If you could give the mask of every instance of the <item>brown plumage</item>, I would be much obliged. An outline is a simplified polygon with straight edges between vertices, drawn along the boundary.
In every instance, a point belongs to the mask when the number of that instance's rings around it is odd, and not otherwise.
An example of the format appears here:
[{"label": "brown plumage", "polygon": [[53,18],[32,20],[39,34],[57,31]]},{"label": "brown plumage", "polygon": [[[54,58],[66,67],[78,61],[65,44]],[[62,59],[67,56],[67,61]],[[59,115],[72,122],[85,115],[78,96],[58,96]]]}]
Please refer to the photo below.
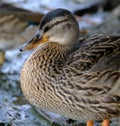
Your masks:
[{"label": "brown plumage", "polygon": [[[31,49],[33,45],[38,47],[33,53],[27,60],[24,65],[21,72],[21,87],[24,94],[31,104],[39,108],[54,112],[72,119],[77,120],[90,120],[88,119],[97,120],[106,119],[120,115],[120,35],[108,35],[110,36],[102,35],[94,35],[86,38],[78,36],[79,30],[78,24],[73,16],[69,11],[62,9],[57,9],[48,13],[42,20],[40,26],[40,31],[25,45],[21,48],[21,52],[23,50]],[[42,43],[44,43],[41,46],[37,46]],[[53,27],[48,27],[51,25]],[[53,17],[50,15],[53,14]],[[55,24],[57,21],[57,25]],[[57,28],[57,32],[55,31]]]}]

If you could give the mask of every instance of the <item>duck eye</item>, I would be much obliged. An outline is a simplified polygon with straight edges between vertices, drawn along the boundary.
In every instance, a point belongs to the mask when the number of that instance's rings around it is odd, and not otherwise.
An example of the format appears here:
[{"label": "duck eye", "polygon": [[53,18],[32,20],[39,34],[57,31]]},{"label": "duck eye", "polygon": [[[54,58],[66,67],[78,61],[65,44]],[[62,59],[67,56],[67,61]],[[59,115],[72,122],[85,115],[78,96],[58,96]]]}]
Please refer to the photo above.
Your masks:
[{"label": "duck eye", "polygon": [[50,28],[46,26],[44,29],[44,32],[47,32],[49,29]]}]

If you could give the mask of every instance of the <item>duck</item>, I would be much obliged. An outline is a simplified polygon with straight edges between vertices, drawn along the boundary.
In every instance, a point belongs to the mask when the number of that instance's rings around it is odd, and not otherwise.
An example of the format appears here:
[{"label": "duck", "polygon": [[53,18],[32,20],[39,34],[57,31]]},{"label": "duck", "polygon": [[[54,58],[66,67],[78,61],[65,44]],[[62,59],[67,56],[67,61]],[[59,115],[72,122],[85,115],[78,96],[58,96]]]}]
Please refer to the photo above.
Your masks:
[{"label": "duck", "polygon": [[71,119],[76,120],[82,120],[87,122],[85,126],[94,126],[94,121],[101,120],[102,122],[102,126],[109,126],[110,124],[109,119],[120,116],[120,52],[120,35],[114,35],[96,34],[89,36],[82,37],[79,33],[79,27],[78,23],[73,15],[68,9],[58,8],[49,12],[41,19],[38,31],[25,43],[20,47],[20,51],[30,50],[35,49],[31,55],[25,62],[21,70],[20,77],[20,82],[22,91],[26,99],[34,106],[40,109],[50,111]]},{"label": "duck", "polygon": [[18,47],[20,45],[25,41],[27,41],[27,38],[31,37],[32,34],[36,31],[38,27],[38,23],[41,18],[43,15],[44,14],[32,12],[21,8],[16,7],[10,4],[2,3],[0,1],[0,9],[1,7],[0,16],[0,66],[2,66],[4,64],[5,60],[5,52],[8,50],[14,49]]}]

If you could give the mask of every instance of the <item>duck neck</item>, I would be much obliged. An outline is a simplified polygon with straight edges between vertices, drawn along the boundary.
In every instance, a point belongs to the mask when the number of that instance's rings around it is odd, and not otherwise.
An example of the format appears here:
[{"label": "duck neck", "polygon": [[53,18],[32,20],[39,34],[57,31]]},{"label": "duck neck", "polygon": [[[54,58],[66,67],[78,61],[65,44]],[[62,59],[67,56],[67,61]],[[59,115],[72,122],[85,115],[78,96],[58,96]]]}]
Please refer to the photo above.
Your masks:
[{"label": "duck neck", "polygon": [[37,48],[37,49],[31,56],[29,60],[33,65],[32,65],[34,69],[35,70],[41,72],[42,77],[43,76],[46,76],[52,79],[53,78],[54,78],[59,75],[60,71],[63,67],[64,64],[67,59],[67,58],[71,51],[71,48],[69,47],[63,46],[65,45],[60,45],[56,43],[51,43],[53,42],[49,43],[48,43],[42,46],[44,47],[40,48],[42,47]]}]

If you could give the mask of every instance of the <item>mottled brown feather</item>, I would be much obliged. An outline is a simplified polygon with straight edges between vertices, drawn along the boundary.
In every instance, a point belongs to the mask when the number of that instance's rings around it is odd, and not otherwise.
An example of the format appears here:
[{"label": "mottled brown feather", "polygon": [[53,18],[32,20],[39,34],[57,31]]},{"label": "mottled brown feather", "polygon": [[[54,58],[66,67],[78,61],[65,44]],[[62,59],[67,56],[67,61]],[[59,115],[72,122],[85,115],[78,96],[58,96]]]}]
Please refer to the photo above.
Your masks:
[{"label": "mottled brown feather", "polygon": [[120,115],[120,36],[113,35],[109,36],[101,35],[96,35],[89,37],[80,39],[76,46],[71,49],[67,48],[66,46],[51,42],[45,44],[42,48],[38,48],[28,59],[25,63],[21,72],[21,87],[24,94],[30,103],[40,108],[54,112],[76,120],[81,120],[92,119],[96,120],[118,116]]}]

